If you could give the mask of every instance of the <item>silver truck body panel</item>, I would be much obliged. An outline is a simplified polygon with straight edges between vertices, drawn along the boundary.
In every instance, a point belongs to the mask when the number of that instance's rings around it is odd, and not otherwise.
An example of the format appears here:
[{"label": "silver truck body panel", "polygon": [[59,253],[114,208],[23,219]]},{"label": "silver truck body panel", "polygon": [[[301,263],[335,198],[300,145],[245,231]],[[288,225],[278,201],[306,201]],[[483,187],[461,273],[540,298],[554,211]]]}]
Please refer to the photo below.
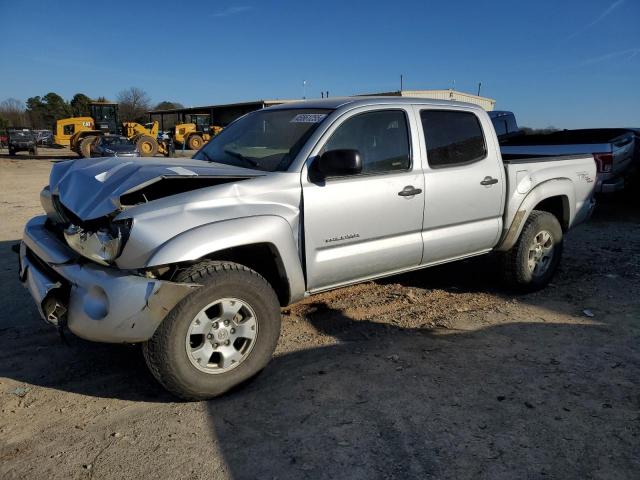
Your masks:
[{"label": "silver truck body panel", "polygon": [[556,197],[561,197],[566,207],[567,217],[564,221],[566,228],[570,228],[587,219],[590,215],[595,205],[592,193],[596,182],[594,164],[587,158],[579,157],[565,160],[558,160],[543,162],[534,159],[530,162],[522,161],[505,164],[506,171],[512,181],[508,182],[507,195],[507,208],[505,212],[505,221],[500,243],[495,249],[503,251],[507,250],[514,245],[524,225],[524,222],[536,205],[547,198]]},{"label": "silver truck body panel", "polygon": [[[141,275],[150,269],[216,257],[216,252],[247,245],[267,244],[282,267],[282,275],[288,286],[290,303],[318,291],[481,254],[496,248],[505,249],[515,242],[527,216],[538,202],[552,196],[566,196],[569,227],[589,215],[596,166],[591,155],[565,160],[561,159],[503,164],[495,132],[486,113],[481,108],[464,103],[397,97],[360,97],[288,104],[271,108],[334,108],[308,139],[286,172],[267,172],[193,160],[142,159],[65,162],[53,167],[49,194],[43,193],[43,203],[52,222],[56,215],[52,197],[58,196],[60,203],[83,221],[131,222],[131,227],[123,249],[111,268],[78,261],[76,255],[44,223],[43,217],[26,226],[23,243],[48,268],[42,269],[23,255],[26,268],[34,273],[29,288],[39,305],[57,282],[46,270],[50,268],[71,284],[68,322],[72,331],[85,338],[102,341],[146,341],[167,312],[196,286],[183,286]],[[411,167],[407,170],[311,181],[308,170],[333,132],[346,120],[360,113],[383,109],[401,110],[405,113],[410,136]],[[421,109],[461,110],[475,114],[484,130],[487,156],[472,164],[445,168],[430,168],[420,117]],[[177,179],[183,182],[211,179],[212,184],[198,183],[196,188],[162,196],[162,181]],[[161,197],[128,205],[121,203],[124,196],[157,184]],[[408,185],[423,191],[410,197],[397,195]],[[479,183],[488,176],[498,181],[490,186]],[[102,320],[92,318],[103,314],[106,297],[110,306]]]},{"label": "silver truck body panel", "polygon": [[190,160],[177,162],[167,159],[155,159],[140,158],[123,160],[117,157],[101,160],[85,159],[64,162],[54,166],[50,186],[51,194],[58,195],[63,205],[84,220],[95,219],[109,214],[119,209],[121,196],[140,189],[163,178],[172,177],[219,177],[243,178],[264,174],[256,171],[218,164]]}]

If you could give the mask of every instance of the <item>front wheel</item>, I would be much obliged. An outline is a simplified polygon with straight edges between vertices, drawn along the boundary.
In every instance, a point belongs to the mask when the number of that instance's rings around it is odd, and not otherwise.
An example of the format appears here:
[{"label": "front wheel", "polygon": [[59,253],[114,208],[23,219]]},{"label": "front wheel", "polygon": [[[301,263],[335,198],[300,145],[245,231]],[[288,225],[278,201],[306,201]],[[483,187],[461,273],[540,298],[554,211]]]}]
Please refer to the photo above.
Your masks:
[{"label": "front wheel", "polygon": [[137,139],[136,144],[138,151],[140,156],[145,157],[151,157],[155,156],[158,150],[158,144],[156,140],[152,137],[147,135],[142,135]]},{"label": "front wheel", "polygon": [[548,212],[533,210],[525,224],[517,242],[510,250],[504,253],[504,273],[507,284],[512,287],[522,291],[535,291],[545,287],[550,281],[556,270],[561,258],[563,246],[563,233],[558,219],[552,214]]},{"label": "front wheel", "polygon": [[143,345],[143,352],[148,367],[157,380],[168,390],[179,397],[189,400],[204,400],[220,395],[237,385],[252,377],[264,368],[270,360],[275,349],[280,331],[280,310],[277,296],[267,281],[255,271],[236,263],[206,261],[193,266],[181,273],[175,280],[183,282],[196,283],[202,286],[184,299],[173,309],[158,328],[151,339]]},{"label": "front wheel", "polygon": [[192,135],[188,138],[187,145],[190,150],[199,150],[202,146],[204,143],[203,138],[199,135]]},{"label": "front wheel", "polygon": [[96,136],[87,136],[81,140],[79,144],[78,153],[81,158],[87,158],[91,157],[92,147],[95,142],[97,138]]}]

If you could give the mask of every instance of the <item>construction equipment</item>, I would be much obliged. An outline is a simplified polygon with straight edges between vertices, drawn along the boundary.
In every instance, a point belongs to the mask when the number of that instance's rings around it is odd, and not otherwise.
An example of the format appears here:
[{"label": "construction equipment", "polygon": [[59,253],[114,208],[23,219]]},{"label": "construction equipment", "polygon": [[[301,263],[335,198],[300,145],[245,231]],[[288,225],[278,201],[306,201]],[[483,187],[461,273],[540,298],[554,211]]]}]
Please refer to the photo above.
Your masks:
[{"label": "construction equipment", "polygon": [[104,102],[93,102],[89,104],[90,112],[90,117],[74,117],[57,120],[54,129],[54,143],[59,145],[68,146],[82,157],[89,157],[91,144],[99,136],[106,134],[120,134],[118,118],[118,106],[116,103]]},{"label": "construction equipment", "polygon": [[222,127],[211,125],[211,116],[208,114],[190,114],[186,117],[187,122],[178,124],[172,129],[172,138],[175,144],[184,146],[191,150],[198,150],[214,136],[218,134],[222,129]]},{"label": "construction equipment", "polygon": [[148,128],[136,122],[127,122],[120,124],[118,118],[118,104],[107,102],[93,102],[89,104],[91,117],[73,117],[57,120],[54,132],[54,143],[64,146],[68,146],[82,157],[91,157],[91,147],[99,136],[110,134],[123,134],[136,143],[140,156],[153,156],[157,153],[161,153],[167,156],[171,155],[173,147],[170,141],[157,141],[158,122],[151,123]]},{"label": "construction equipment", "polygon": [[164,143],[157,142],[159,126],[157,120],[151,124],[144,126],[136,122],[123,122],[123,135],[135,142],[138,148],[138,151],[141,156],[153,156],[159,152],[166,155],[169,153]]}]

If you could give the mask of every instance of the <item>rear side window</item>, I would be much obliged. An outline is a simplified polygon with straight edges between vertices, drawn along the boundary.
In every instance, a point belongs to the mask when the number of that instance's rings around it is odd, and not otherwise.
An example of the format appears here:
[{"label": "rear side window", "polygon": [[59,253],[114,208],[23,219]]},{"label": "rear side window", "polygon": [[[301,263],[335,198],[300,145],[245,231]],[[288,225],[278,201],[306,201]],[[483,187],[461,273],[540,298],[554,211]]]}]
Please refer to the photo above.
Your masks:
[{"label": "rear side window", "polygon": [[456,111],[424,110],[420,112],[429,165],[435,168],[452,166],[471,163],[483,159],[486,155],[486,146],[481,126],[477,117],[473,113]]},{"label": "rear side window", "polygon": [[381,110],[357,115],[345,121],[333,134],[322,151],[341,149],[351,149],[358,150],[363,159],[363,173],[380,173],[406,170],[410,168],[410,156],[409,137],[406,116],[403,110]]}]

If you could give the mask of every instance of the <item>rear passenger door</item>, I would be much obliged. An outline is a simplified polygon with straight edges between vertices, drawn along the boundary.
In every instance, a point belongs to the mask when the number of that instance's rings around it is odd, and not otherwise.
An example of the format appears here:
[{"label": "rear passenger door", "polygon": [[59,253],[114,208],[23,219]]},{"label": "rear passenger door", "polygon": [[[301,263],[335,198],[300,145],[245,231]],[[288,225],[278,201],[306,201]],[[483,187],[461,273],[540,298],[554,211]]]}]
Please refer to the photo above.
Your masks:
[{"label": "rear passenger door", "polygon": [[501,232],[505,185],[503,164],[497,153],[497,146],[490,121],[486,115],[478,115],[471,109],[439,109],[435,106],[415,106],[421,127],[421,151],[426,158],[424,169],[425,175],[425,212],[423,224],[424,254],[422,264],[428,264],[461,257],[489,250],[495,246]]}]

